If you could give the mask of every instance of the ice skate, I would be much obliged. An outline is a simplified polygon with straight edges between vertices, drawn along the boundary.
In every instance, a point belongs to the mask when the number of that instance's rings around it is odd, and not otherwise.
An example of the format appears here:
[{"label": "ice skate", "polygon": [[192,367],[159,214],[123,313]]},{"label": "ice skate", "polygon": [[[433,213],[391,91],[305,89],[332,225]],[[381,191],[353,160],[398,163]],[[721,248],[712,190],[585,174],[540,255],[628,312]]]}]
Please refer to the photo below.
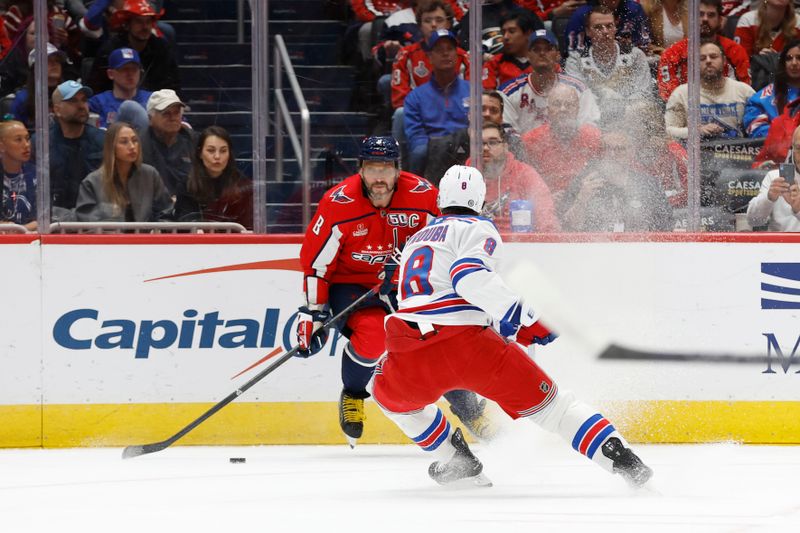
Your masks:
[{"label": "ice skate", "polygon": [[492,483],[482,472],[483,467],[481,462],[473,455],[464,439],[460,428],[457,428],[451,437],[451,442],[456,450],[455,455],[445,463],[438,461],[431,464],[429,468],[429,476],[439,484],[447,485],[464,480],[478,486],[491,487]]},{"label": "ice skate", "polygon": [[638,487],[642,487],[651,477],[653,473],[651,468],[647,466],[629,449],[624,447],[619,439],[615,437],[610,437],[602,446],[602,454],[613,461],[613,472],[622,476],[631,486]]},{"label": "ice skate", "polygon": [[452,403],[450,407],[451,411],[456,415],[467,430],[476,438],[480,440],[488,441],[495,437],[499,429],[497,425],[492,421],[490,416],[486,412],[486,400],[482,399],[471,412],[464,412],[464,410],[458,408]]},{"label": "ice skate", "polygon": [[365,418],[364,411],[364,399],[355,396],[345,390],[343,390],[340,396],[339,407],[339,420],[341,428],[351,448],[356,447],[357,439],[361,438],[363,431],[363,422]]}]

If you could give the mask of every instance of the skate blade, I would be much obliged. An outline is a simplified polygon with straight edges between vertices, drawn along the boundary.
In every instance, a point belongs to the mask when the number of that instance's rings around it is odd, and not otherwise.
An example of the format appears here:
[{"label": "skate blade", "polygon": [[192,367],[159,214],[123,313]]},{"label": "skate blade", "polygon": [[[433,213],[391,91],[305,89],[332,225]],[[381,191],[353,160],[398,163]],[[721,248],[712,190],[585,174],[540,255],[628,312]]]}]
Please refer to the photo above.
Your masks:
[{"label": "skate blade", "polygon": [[461,479],[447,483],[441,485],[450,489],[460,490],[465,489],[470,489],[475,487],[488,488],[493,486],[493,484],[489,478],[482,473],[475,476]]},{"label": "skate blade", "polygon": [[354,449],[358,441],[358,439],[357,439],[345,434],[345,437],[351,449]]}]

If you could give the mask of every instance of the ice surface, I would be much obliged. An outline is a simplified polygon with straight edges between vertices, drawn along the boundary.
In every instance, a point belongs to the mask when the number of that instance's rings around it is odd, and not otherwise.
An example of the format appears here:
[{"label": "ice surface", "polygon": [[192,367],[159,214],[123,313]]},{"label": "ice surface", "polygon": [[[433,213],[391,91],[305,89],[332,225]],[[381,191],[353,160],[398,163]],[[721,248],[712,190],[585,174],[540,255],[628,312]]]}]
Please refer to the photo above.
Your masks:
[{"label": "ice surface", "polygon": [[[495,487],[451,489],[434,484],[426,475],[430,458],[414,446],[337,446],[175,447],[148,456],[122,461],[120,449],[0,450],[0,532],[155,532],[267,531],[272,532],[425,532],[484,533],[568,531],[618,532],[800,532],[800,500],[795,489],[800,475],[800,446],[682,445],[638,445],[635,450],[656,471],[648,490],[633,491],[617,476],[609,475],[555,438],[518,422],[506,435],[490,445],[473,445]],[[229,464],[229,457],[246,457],[246,464]]]}]

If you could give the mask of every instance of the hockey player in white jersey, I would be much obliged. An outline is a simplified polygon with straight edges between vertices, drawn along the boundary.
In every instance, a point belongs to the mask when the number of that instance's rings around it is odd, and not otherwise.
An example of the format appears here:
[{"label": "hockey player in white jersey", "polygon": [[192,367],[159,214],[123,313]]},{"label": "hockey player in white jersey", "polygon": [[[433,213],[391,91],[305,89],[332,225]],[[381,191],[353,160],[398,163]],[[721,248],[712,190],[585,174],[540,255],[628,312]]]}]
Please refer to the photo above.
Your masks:
[{"label": "hockey player in white jersey", "polygon": [[641,486],[653,473],[632,451],[614,426],[592,407],[575,399],[571,393],[559,389],[556,384],[518,345],[546,344],[557,338],[541,322],[535,310],[507,287],[495,270],[503,255],[503,242],[491,221],[479,216],[486,190],[482,174],[472,167],[454,166],[445,173],[440,184],[438,204],[443,214],[409,239],[403,251],[399,281],[399,311],[386,320],[387,354],[376,369],[372,397],[405,434],[436,459],[429,468],[429,475],[441,485],[466,478],[480,485],[490,484],[482,473],[483,465],[471,452],[459,429],[453,432],[445,415],[434,403],[446,392],[453,389],[471,390],[494,401],[512,418],[526,418],[565,438],[574,449],[608,471],[622,475],[632,485]]}]

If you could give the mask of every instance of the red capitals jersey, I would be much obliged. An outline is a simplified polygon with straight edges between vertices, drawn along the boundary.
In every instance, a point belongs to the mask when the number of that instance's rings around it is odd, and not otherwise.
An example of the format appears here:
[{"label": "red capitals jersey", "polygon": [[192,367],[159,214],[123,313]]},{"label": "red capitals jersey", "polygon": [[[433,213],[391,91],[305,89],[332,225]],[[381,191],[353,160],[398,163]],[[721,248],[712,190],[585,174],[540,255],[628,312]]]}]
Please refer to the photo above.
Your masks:
[{"label": "red capitals jersey", "polygon": [[[420,41],[402,48],[398,53],[392,69],[392,107],[396,109],[403,106],[405,98],[412,90],[430,80],[432,69],[428,56]],[[469,79],[469,57],[467,52],[458,47],[457,51],[458,55],[457,64],[459,75],[465,79]]]},{"label": "red capitals jersey", "polygon": [[501,53],[493,55],[492,59],[484,64],[482,82],[484,90],[490,90],[498,88],[508,82],[533,71],[528,59],[522,60],[518,58]]},{"label": "red capitals jersey", "polygon": [[[676,87],[688,81],[687,65],[688,61],[688,39],[683,39],[670,46],[662,53],[659,64],[657,79],[659,93],[666,102]],[[749,56],[743,47],[732,40],[718,35],[718,40],[728,61],[724,75],[750,85],[751,81],[749,70],[750,64]]]},{"label": "red capitals jersey", "polygon": [[326,304],[329,284],[342,283],[361,284],[369,288],[380,282],[379,276],[387,259],[398,245],[402,247],[408,238],[426,225],[428,221],[440,214],[437,205],[437,189],[425,179],[407,172],[400,172],[396,188],[389,206],[385,208],[377,208],[372,205],[364,190],[361,177],[357,174],[350,176],[324,194],[306,232],[300,254],[300,258],[304,273],[304,287],[309,304]]}]

